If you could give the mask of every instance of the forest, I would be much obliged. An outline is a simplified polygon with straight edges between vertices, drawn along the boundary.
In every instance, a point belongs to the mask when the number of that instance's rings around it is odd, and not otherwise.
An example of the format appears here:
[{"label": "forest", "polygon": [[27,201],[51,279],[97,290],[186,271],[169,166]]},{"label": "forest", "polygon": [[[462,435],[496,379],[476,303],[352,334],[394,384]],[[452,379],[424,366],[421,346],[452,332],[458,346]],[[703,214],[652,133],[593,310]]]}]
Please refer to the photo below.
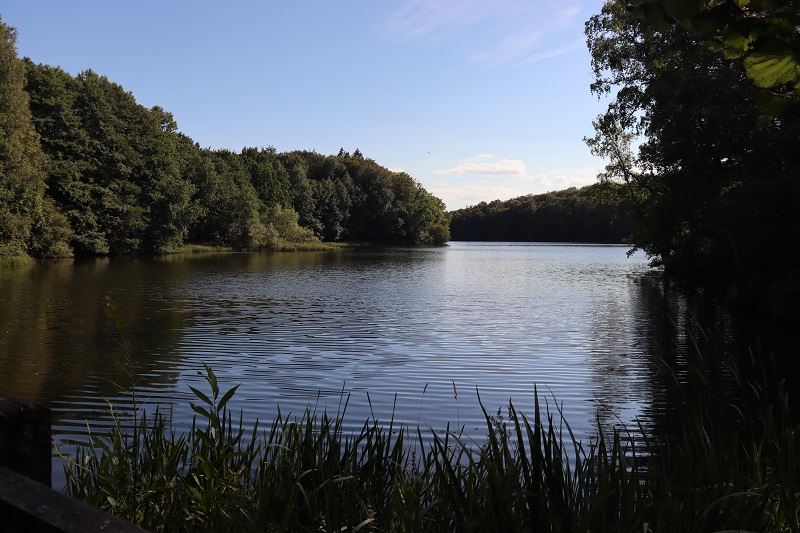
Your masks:
[{"label": "forest", "polygon": [[[649,313],[622,314],[627,298],[603,307],[612,325],[628,319],[639,331],[632,340],[654,355],[650,380],[665,380],[665,388],[652,388],[652,401],[629,400],[623,410],[642,409],[635,427],[625,427],[621,412],[613,413],[620,425],[602,427],[586,441],[580,441],[557,394],[531,383],[535,398],[529,417],[511,403],[494,413],[481,404],[485,440],[466,435],[460,420],[442,433],[416,423],[416,430],[393,415],[388,427],[373,416],[348,435],[343,410],[333,414],[310,407],[296,417],[279,415],[269,426],[245,428],[229,402],[240,385],[222,390],[210,365],[199,372],[205,392],[191,387],[192,428],[181,435],[166,410],[146,416],[132,386],[133,424],[123,425],[124,410],[109,403],[111,431],[93,433],[72,458],[65,455],[68,494],[154,531],[750,531],[800,531],[800,433],[794,331],[800,312],[800,92],[800,0],[607,0],[585,27],[594,80],[590,91],[609,102],[585,143],[606,165],[595,186],[485,203],[452,212],[410,176],[383,168],[357,150],[333,155],[255,147],[236,152],[203,148],[179,130],[172,114],[158,107],[145,109],[124,89],[90,70],[75,75],[16,56],[15,30],[0,22],[0,256],[64,257],[170,252],[190,243],[243,249],[280,248],[284,243],[353,240],[406,244],[440,244],[455,239],[627,242],[663,271],[665,283],[634,283],[666,304],[676,284],[695,288],[670,318],[673,327],[648,324]],[[691,299],[713,292],[713,320],[749,322],[759,339],[743,349],[728,338],[728,329],[707,329]],[[616,338],[611,349],[592,352],[609,363],[596,373],[621,373],[636,381],[630,353],[617,353]],[[560,324],[541,337],[577,346],[571,329]],[[718,311],[733,301],[753,312],[734,317]],[[586,388],[591,382],[565,366],[573,386]],[[109,299],[106,311],[123,333],[118,307]],[[650,337],[676,344],[665,358]],[[440,342],[433,322],[412,317]],[[484,304],[475,290],[469,302],[460,311]],[[506,373],[516,369],[498,356],[496,365]],[[502,334],[515,334],[501,322]],[[396,312],[394,324],[408,317]]]},{"label": "forest", "polygon": [[535,195],[527,195],[504,201],[485,202],[449,213],[452,240],[479,241],[547,242],[627,243],[633,231],[632,218],[626,213],[618,213],[612,203],[606,200],[618,186],[612,183],[591,185],[580,189],[573,187],[565,190]]},{"label": "forest", "polygon": [[404,244],[443,244],[450,238],[508,240],[627,242],[644,251],[668,276],[691,285],[708,287],[737,301],[756,302],[781,315],[798,315],[800,261],[793,252],[800,230],[800,42],[797,0],[719,1],[708,7],[682,0],[643,0],[633,3],[609,2],[585,24],[594,78],[590,91],[609,101],[607,111],[594,120],[595,135],[585,139],[591,152],[607,163],[597,187],[484,203],[448,214],[443,203],[405,173],[391,172],[357,150],[327,156],[307,151],[278,152],[272,148],[247,147],[238,152],[204,148],[180,131],[169,111],[140,106],[130,92],[89,69],[76,75],[17,56],[16,30],[0,22],[0,256],[50,257],[170,252],[188,243],[243,249],[280,248],[285,242],[358,241]]},{"label": "forest", "polygon": [[278,153],[275,149],[247,147],[238,153],[202,147],[180,131],[172,115],[160,107],[144,108],[124,88],[89,69],[74,76],[61,69],[17,57],[16,30],[0,22],[0,256],[62,257],[174,252],[186,243],[230,247],[241,250],[278,249],[285,243],[351,240],[398,244],[442,244],[449,239],[448,221],[443,202],[428,192],[408,174],[389,171],[357,150],[328,156],[309,151]]}]

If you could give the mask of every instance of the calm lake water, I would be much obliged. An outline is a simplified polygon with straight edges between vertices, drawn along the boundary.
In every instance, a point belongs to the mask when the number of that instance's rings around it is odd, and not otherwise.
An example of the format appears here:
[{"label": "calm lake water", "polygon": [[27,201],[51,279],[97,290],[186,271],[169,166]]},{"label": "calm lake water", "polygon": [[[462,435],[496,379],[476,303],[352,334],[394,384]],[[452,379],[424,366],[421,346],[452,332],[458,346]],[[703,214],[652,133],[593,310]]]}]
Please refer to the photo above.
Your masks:
[{"label": "calm lake water", "polygon": [[[388,423],[393,413],[397,423],[443,430],[450,422],[479,439],[486,433],[478,400],[492,413],[512,400],[519,410],[532,414],[534,389],[553,406],[557,402],[579,437],[588,438],[599,424],[631,423],[638,418],[649,424],[666,411],[662,358],[674,362],[691,320],[684,301],[667,295],[642,255],[627,256],[625,246],[471,243],[454,243],[442,248],[381,248],[331,252],[186,255],[131,260],[103,259],[0,269],[0,395],[39,400],[53,408],[56,439],[84,436],[87,423],[100,432],[109,424],[104,397],[123,407],[130,405],[131,379],[126,375],[120,334],[104,310],[107,295],[120,306],[138,393],[149,402],[172,405],[178,427],[187,428],[191,421],[189,385],[208,390],[199,372],[207,362],[218,376],[223,390],[241,384],[230,406],[250,424],[257,418],[268,425],[278,411],[300,414],[307,406],[334,413],[349,394],[346,421],[355,430],[371,415]],[[55,466],[54,483],[61,479],[60,466]]]}]

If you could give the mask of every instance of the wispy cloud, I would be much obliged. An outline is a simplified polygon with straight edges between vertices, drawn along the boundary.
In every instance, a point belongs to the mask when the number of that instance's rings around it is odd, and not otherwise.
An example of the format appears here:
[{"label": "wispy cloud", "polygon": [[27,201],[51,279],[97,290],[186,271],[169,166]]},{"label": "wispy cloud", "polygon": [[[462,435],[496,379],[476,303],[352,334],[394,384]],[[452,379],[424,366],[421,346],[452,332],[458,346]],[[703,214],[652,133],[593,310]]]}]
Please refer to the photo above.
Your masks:
[{"label": "wispy cloud", "polygon": [[409,0],[398,10],[391,15],[386,25],[387,32],[405,39],[417,39],[421,38],[434,39],[443,37],[462,30],[484,19],[490,14],[492,7],[489,3],[472,0]]},{"label": "wispy cloud", "polygon": [[[423,40],[432,41],[463,37],[467,40],[464,50],[468,51],[465,60],[494,67],[512,67],[534,62],[562,54],[583,46],[582,31],[583,18],[587,16],[583,11],[579,0],[564,0],[560,2],[552,2],[548,0],[500,0],[493,2],[466,0],[409,0],[391,15],[385,26],[389,34],[405,40]],[[480,24],[481,42],[474,42],[474,32],[467,32],[470,28]],[[576,33],[582,37],[575,38]]]},{"label": "wispy cloud", "polygon": [[510,67],[515,67],[525,64],[529,64],[548,59],[579,49],[583,49],[586,45],[582,37],[564,45],[555,48],[543,49],[533,46],[528,49],[517,54],[504,53],[500,50],[474,57],[473,61],[490,62],[494,64],[503,63]]}]

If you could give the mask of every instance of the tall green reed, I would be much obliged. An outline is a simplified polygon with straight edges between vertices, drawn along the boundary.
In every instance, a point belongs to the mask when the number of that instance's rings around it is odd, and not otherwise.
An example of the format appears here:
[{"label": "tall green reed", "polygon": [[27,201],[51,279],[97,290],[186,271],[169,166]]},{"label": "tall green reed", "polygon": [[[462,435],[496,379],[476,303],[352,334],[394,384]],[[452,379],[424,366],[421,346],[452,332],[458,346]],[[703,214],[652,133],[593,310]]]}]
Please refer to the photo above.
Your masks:
[{"label": "tall green reed", "polygon": [[306,410],[298,417],[279,413],[266,430],[255,425],[249,432],[227,410],[238,385],[223,392],[211,367],[203,367],[208,392],[193,387],[195,419],[189,432],[178,435],[173,431],[171,416],[160,411],[135,415],[133,427],[127,429],[110,404],[116,425],[110,436],[90,435],[90,442],[66,460],[67,493],[155,531],[645,531],[800,531],[800,446],[797,425],[792,421],[787,385],[768,373],[757,353],[751,359],[763,372],[745,380],[732,362],[734,387],[726,387],[715,378],[711,363],[723,356],[695,347],[680,378],[672,371],[675,421],[665,434],[648,427],[598,429],[597,437],[586,443],[575,435],[560,408],[536,392],[531,417],[511,405],[492,415],[481,405],[486,425],[485,439],[470,438],[460,427],[439,432],[429,428],[400,428],[393,419],[381,423],[374,415],[355,432],[345,431],[347,396],[335,415]]}]

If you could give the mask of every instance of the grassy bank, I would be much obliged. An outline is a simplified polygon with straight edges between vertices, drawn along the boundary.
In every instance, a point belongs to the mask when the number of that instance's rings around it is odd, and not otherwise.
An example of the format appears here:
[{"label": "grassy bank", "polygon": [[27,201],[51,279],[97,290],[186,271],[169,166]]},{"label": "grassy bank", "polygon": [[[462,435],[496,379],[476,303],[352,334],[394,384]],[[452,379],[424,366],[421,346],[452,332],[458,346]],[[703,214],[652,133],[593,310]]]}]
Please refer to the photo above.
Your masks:
[{"label": "grassy bank", "polygon": [[531,418],[511,407],[492,415],[485,411],[486,439],[476,443],[455,430],[439,433],[424,428],[399,428],[391,421],[367,420],[358,434],[346,434],[342,424],[346,405],[334,416],[306,412],[297,419],[279,415],[269,428],[245,430],[226,408],[237,387],[223,393],[211,368],[204,369],[208,391],[194,390],[196,420],[188,434],[174,433],[169,415],[158,410],[150,416],[135,409],[134,421],[120,420],[111,437],[91,436],[91,445],[82,447],[66,461],[66,493],[154,531],[680,531],[798,531],[800,447],[798,428],[790,423],[786,391],[776,385],[767,391],[763,382],[742,383],[730,394],[712,382],[700,358],[676,387],[680,398],[673,431],[657,437],[644,431],[609,430],[587,444],[576,440],[562,416],[536,401]]},{"label": "grassy bank", "polygon": [[16,256],[0,256],[0,267],[7,267],[16,266],[31,265],[35,263],[35,259],[27,255],[18,255]]},{"label": "grassy bank", "polygon": [[[186,244],[172,250],[162,256],[217,254],[244,252],[270,251],[277,252],[297,252],[334,251],[355,248],[365,248],[386,245],[364,242],[325,242],[317,240],[298,242],[279,240],[272,247],[252,250],[237,250],[228,246],[217,246],[193,244]],[[23,265],[27,266],[36,264],[42,260],[26,255],[18,256],[0,256],[0,268]],[[48,258],[47,261],[60,260],[73,260],[70,258]]]},{"label": "grassy bank", "polygon": [[[317,241],[303,242],[297,242],[281,241],[275,244],[275,247],[265,251],[326,251],[340,248],[334,244]],[[184,245],[171,252],[171,254],[196,254],[219,253],[232,253],[237,251],[230,247],[199,245]]]},{"label": "grassy bank", "polygon": [[216,253],[234,252],[233,247],[219,246],[199,245],[195,244],[187,244],[179,247],[170,252],[172,254],[193,254]]},{"label": "grassy bank", "polygon": [[289,252],[298,251],[330,251],[340,249],[341,247],[334,243],[329,243],[319,241],[321,242],[284,242],[279,245],[275,251]]}]

